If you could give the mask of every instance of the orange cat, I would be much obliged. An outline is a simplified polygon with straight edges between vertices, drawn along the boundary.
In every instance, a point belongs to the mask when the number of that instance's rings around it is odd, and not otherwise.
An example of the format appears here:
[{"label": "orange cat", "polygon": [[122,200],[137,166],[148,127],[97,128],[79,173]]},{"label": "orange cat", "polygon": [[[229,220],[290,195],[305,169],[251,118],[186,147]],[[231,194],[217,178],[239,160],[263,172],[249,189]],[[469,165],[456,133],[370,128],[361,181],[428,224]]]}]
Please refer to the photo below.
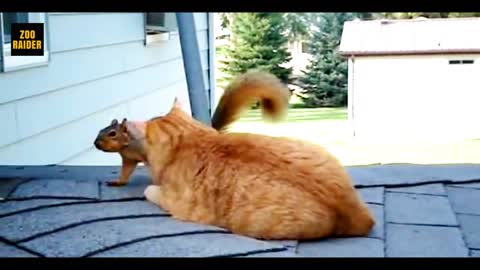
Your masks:
[{"label": "orange cat", "polygon": [[333,236],[355,236],[368,235],[375,222],[371,213],[359,196],[343,166],[329,153],[318,145],[287,138],[272,137],[256,134],[220,132],[238,118],[242,109],[248,108],[255,99],[260,101],[265,114],[276,120],[287,108],[289,92],[273,75],[257,72],[249,72],[236,80],[226,91],[220,102],[219,107],[213,118],[213,129],[193,119],[175,104],[167,115],[147,121],[145,131],[144,150],[155,185],[149,185],[145,191],[146,198],[171,214],[175,219],[213,225],[228,229],[234,233],[261,239],[309,239]]}]

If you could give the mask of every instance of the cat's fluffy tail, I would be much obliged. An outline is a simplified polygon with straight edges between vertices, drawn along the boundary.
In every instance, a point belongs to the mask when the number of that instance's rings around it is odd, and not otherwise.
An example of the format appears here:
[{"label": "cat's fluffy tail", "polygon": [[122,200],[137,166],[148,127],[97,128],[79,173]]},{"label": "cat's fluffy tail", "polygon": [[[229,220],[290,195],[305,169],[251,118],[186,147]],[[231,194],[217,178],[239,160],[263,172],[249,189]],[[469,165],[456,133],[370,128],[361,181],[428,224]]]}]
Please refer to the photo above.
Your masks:
[{"label": "cat's fluffy tail", "polygon": [[220,100],[218,105],[212,118],[212,127],[218,130],[224,130],[230,124],[234,122],[240,117],[242,112],[252,106],[254,102],[260,102],[260,106],[262,110],[262,115],[264,119],[275,121],[282,119],[288,110],[288,104],[290,96],[290,92],[286,85],[281,82],[278,78],[270,73],[258,70],[251,70],[237,77],[225,90],[223,95]]}]

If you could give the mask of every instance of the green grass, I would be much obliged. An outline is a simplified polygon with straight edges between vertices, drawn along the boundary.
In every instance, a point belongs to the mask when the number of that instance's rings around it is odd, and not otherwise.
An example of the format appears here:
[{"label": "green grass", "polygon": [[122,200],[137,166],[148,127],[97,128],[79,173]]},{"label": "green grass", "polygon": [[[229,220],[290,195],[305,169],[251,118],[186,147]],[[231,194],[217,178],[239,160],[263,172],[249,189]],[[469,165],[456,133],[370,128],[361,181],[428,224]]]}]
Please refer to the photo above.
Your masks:
[{"label": "green grass", "polygon": [[238,121],[232,125],[231,131],[263,134],[273,136],[281,136],[297,138],[321,145],[332,153],[345,165],[364,165],[380,163],[407,163],[430,164],[465,163],[480,163],[480,140],[472,140],[441,142],[427,141],[417,141],[399,142],[395,139],[387,138],[383,141],[360,141],[353,138],[347,117],[347,108],[290,108],[286,120],[276,123],[270,123],[262,120],[260,110],[250,110]]},{"label": "green grass", "polygon": [[[284,121],[289,123],[304,122],[311,122],[325,120],[347,120],[347,112],[346,108],[290,108],[287,117]],[[239,121],[244,123],[249,122],[259,122],[263,121],[261,115],[261,111],[258,109],[252,109],[247,112]]]}]

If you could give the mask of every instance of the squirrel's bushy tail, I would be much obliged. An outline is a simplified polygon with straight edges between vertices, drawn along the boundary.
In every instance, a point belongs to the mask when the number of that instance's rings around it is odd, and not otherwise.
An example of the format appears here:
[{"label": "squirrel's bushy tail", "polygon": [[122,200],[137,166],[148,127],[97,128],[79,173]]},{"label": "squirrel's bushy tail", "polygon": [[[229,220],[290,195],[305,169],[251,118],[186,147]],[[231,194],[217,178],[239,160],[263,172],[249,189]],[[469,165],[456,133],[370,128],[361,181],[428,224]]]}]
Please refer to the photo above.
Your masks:
[{"label": "squirrel's bushy tail", "polygon": [[212,118],[212,127],[218,130],[222,130],[235,121],[240,117],[242,112],[250,107],[255,102],[260,102],[263,118],[274,121],[282,119],[288,111],[288,104],[290,96],[290,90],[278,78],[270,73],[258,70],[251,70],[235,78],[233,82],[228,85],[223,94],[220,100]]}]

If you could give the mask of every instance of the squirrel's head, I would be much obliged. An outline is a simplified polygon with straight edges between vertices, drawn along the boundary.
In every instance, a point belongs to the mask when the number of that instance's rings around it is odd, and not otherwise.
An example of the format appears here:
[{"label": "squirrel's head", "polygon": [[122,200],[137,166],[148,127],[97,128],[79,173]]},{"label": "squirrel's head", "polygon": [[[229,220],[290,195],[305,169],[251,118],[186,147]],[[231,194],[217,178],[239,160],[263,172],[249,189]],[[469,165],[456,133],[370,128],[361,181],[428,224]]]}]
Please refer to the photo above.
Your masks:
[{"label": "squirrel's head", "polygon": [[113,119],[110,125],[100,130],[94,142],[96,148],[105,152],[118,152],[128,146],[130,142],[130,137],[127,131],[127,120],[125,117],[120,124],[117,119]]}]

